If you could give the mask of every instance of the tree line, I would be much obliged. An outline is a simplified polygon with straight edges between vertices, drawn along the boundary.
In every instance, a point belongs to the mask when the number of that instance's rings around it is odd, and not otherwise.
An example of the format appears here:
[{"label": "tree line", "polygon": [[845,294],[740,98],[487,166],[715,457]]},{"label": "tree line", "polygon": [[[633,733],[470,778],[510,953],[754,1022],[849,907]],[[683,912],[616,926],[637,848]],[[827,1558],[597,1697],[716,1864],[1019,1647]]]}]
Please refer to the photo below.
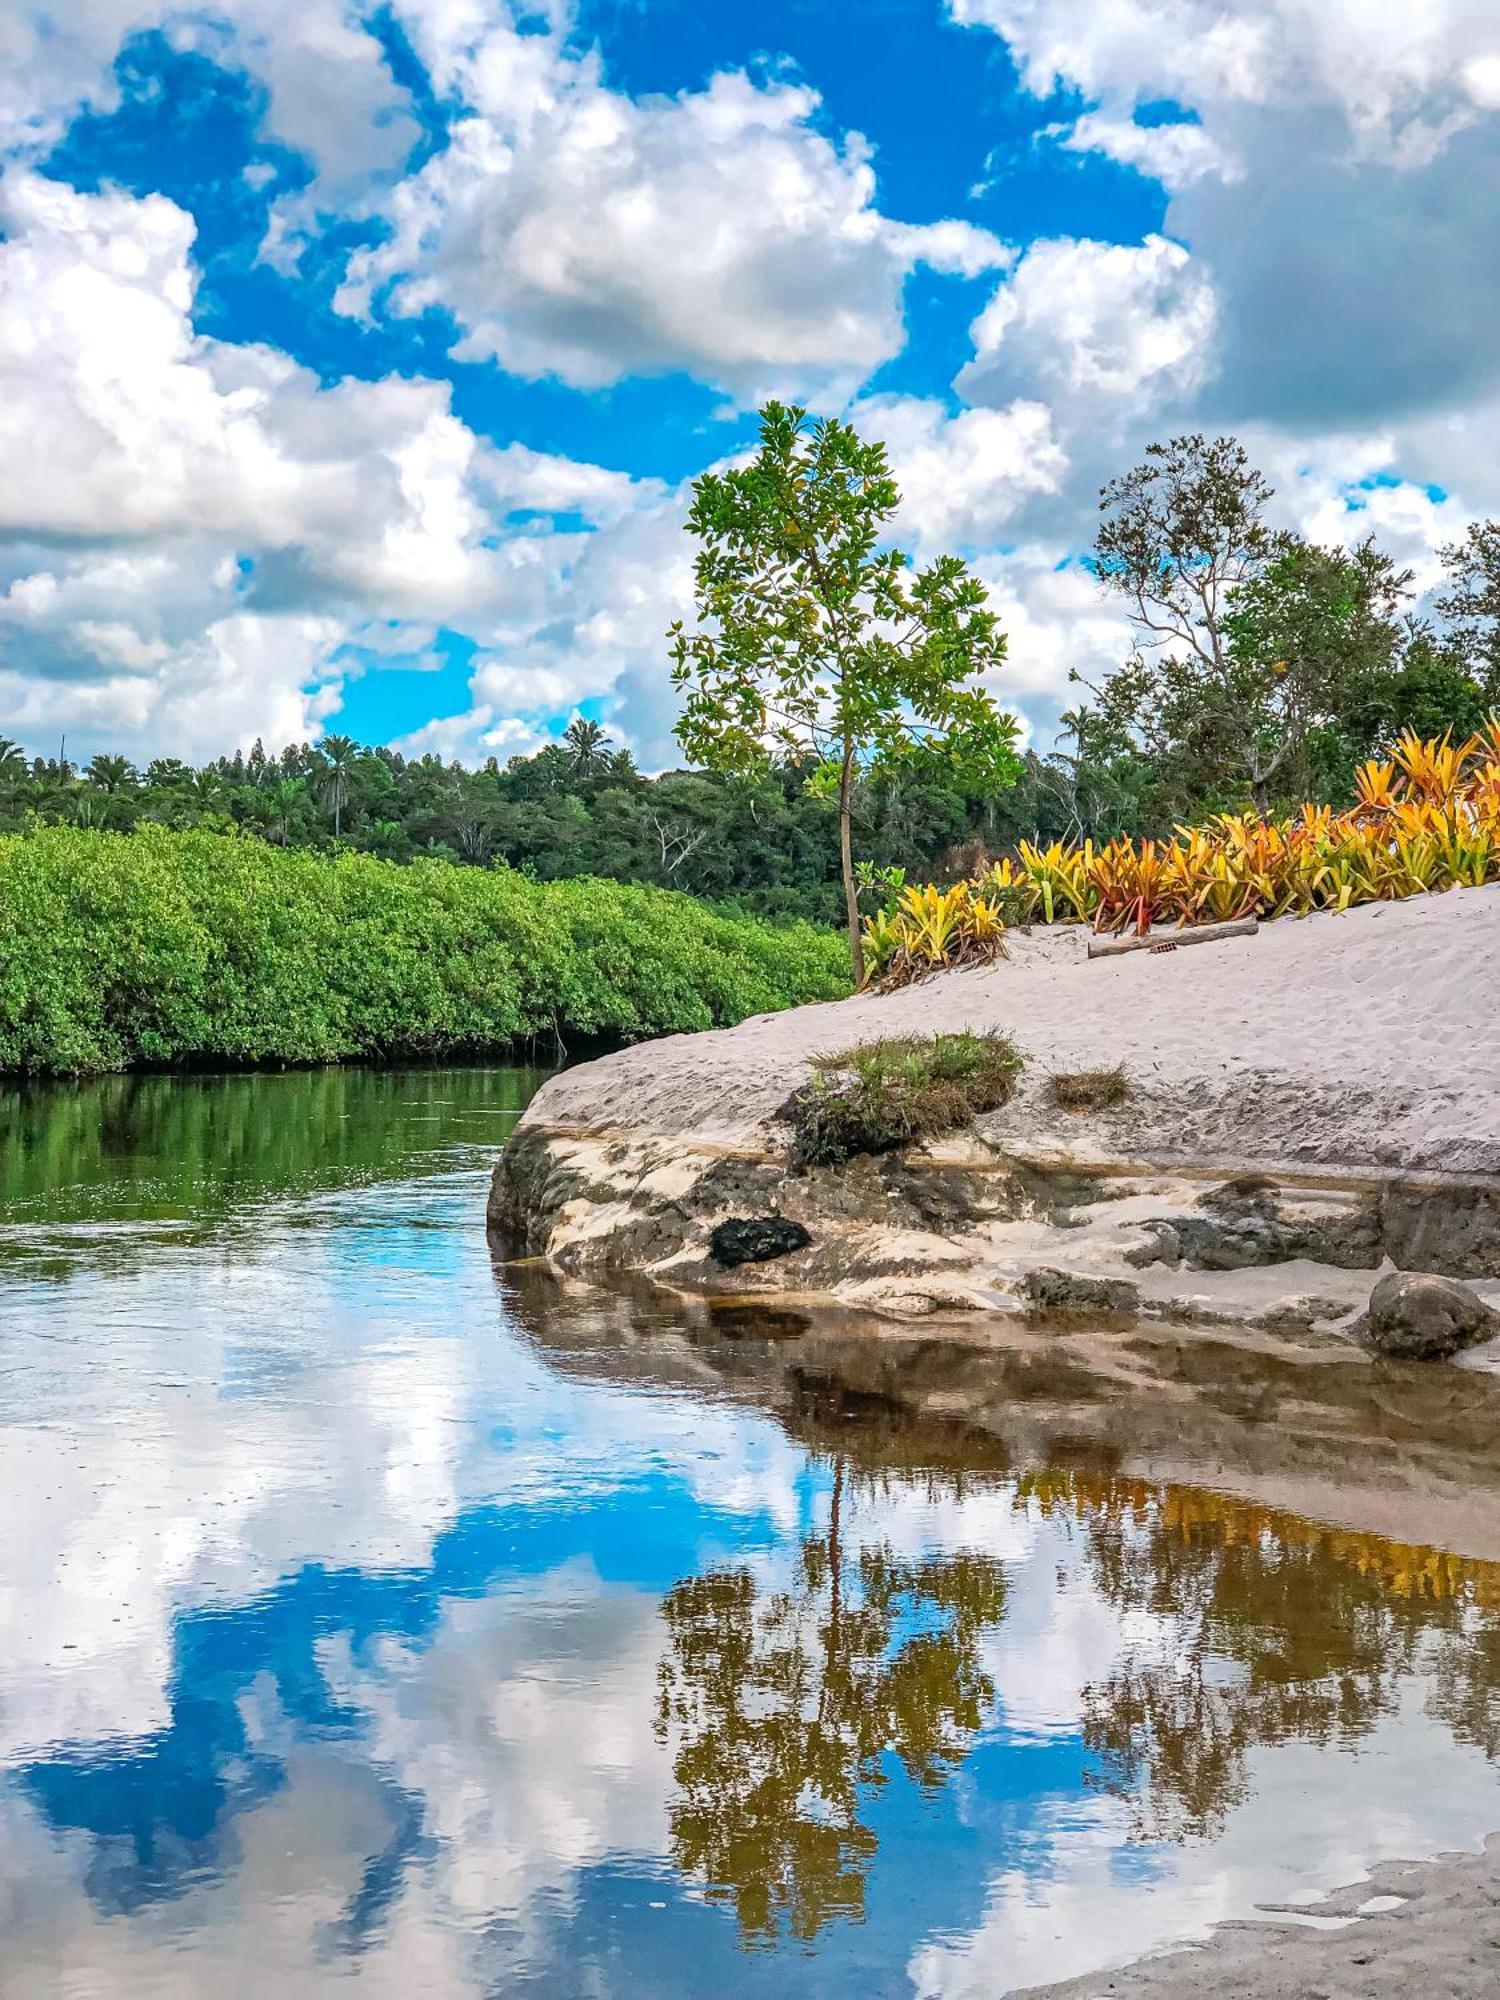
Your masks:
[{"label": "tree line", "polygon": [[543,881],[590,875],[676,888],[766,916],[847,917],[853,860],[931,878],[957,874],[1024,839],[1154,835],[1222,810],[1348,800],[1355,765],[1403,730],[1465,736],[1500,703],[1500,522],[1480,523],[1444,555],[1447,576],[1428,617],[1415,608],[1413,576],[1368,537],[1349,548],[1320,545],[1271,525],[1272,491],[1236,440],[1185,436],[1151,447],[1142,462],[1104,489],[1091,565],[1102,592],[1124,605],[1136,643],[1116,671],[1079,688],[1054,750],[1017,754],[1010,722],[971,677],[999,670],[1005,645],[973,576],[949,557],[913,577],[882,536],[899,498],[883,454],[844,426],[770,406],[758,458],[740,473],[700,480],[690,525],[700,540],[698,632],[671,635],[690,767],[647,776],[597,721],[580,716],[538,753],[474,767],[331,736],[269,752],[261,743],[199,766],[161,757],[139,769],[121,755],[31,757],[0,737],[0,830],[51,821],[125,832],[144,823],[245,831],[281,847],[514,867]]}]

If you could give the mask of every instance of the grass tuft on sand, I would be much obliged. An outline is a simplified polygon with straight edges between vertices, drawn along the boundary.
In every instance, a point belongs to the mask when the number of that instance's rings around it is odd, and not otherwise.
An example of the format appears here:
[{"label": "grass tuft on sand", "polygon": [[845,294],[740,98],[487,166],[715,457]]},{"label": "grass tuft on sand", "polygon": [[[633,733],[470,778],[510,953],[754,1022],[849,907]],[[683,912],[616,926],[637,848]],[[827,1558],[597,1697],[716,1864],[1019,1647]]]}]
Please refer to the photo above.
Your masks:
[{"label": "grass tuft on sand", "polygon": [[861,1154],[885,1154],[917,1139],[956,1128],[1007,1103],[1012,1094],[1023,1062],[1013,1043],[1003,1033],[959,1031],[930,1037],[891,1037],[868,1042],[836,1054],[814,1056],[812,1080],[793,1097],[788,1108],[793,1128],[792,1160],[798,1166],[835,1165]]},{"label": "grass tuft on sand", "polygon": [[1109,1069],[1053,1073],[1047,1080],[1046,1093],[1048,1101],[1054,1108],[1069,1112],[1101,1111],[1121,1107],[1131,1096],[1131,1079],[1122,1065]]}]

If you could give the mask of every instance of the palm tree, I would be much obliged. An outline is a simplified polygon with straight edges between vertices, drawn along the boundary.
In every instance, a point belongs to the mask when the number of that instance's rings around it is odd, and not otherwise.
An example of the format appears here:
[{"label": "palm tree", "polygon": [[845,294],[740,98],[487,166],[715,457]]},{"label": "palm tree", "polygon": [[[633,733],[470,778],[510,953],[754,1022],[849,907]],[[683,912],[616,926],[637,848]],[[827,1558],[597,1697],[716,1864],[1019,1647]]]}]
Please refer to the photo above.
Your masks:
[{"label": "palm tree", "polygon": [[321,748],[324,764],[324,772],[321,782],[321,792],[325,804],[331,806],[334,814],[334,841],[340,838],[342,812],[349,799],[349,775],[360,755],[360,748],[351,737],[335,734],[324,738]]},{"label": "palm tree", "polygon": [[137,781],[137,774],[128,759],[121,755],[111,754],[95,755],[88,768],[87,782],[97,789],[111,795],[118,794],[133,787]]},{"label": "palm tree", "polygon": [[576,716],[564,732],[562,742],[568,754],[571,775],[583,779],[593,778],[608,770],[613,763],[615,754],[609,744],[607,733],[598,722],[582,716]]},{"label": "palm tree", "polygon": [[280,778],[264,787],[262,808],[268,839],[284,846],[289,845],[298,810],[307,793],[306,782],[299,778]]},{"label": "palm tree", "polygon": [[14,740],[7,737],[0,737],[0,796],[8,800],[16,798],[22,791],[29,775],[27,761],[20,747]]}]

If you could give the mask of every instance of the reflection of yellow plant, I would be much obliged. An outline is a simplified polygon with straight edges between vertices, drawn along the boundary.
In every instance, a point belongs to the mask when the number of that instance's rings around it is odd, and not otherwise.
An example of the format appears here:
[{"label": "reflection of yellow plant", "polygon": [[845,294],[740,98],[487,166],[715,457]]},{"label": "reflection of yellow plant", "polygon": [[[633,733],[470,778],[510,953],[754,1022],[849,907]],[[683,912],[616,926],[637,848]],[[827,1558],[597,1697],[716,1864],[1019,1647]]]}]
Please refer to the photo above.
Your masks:
[{"label": "reflection of yellow plant", "polygon": [[866,927],[867,951],[877,971],[896,982],[935,967],[997,954],[1005,923],[1092,921],[1097,929],[1147,931],[1156,923],[1187,924],[1310,912],[1500,881],[1500,719],[1498,714],[1463,745],[1444,738],[1424,741],[1408,730],[1381,758],[1368,760],[1355,774],[1356,805],[1345,811],[1310,803],[1288,818],[1268,820],[1252,813],[1222,815],[1203,827],[1180,827],[1170,842],[1114,840],[1103,846],[1023,843],[971,883],[906,891],[896,915],[872,918]]}]

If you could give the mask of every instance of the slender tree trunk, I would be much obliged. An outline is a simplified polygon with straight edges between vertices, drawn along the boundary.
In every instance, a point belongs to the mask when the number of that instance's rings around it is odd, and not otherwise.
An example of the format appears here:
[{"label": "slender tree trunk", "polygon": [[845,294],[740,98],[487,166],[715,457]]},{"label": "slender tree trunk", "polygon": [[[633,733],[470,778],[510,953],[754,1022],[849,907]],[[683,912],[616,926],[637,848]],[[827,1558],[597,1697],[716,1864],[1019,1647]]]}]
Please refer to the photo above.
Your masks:
[{"label": "slender tree trunk", "polygon": [[851,800],[853,773],[853,743],[846,738],[838,797],[840,853],[849,943],[854,981],[857,989],[862,989],[865,983],[864,959],[857,890],[855,882],[852,855]]}]

